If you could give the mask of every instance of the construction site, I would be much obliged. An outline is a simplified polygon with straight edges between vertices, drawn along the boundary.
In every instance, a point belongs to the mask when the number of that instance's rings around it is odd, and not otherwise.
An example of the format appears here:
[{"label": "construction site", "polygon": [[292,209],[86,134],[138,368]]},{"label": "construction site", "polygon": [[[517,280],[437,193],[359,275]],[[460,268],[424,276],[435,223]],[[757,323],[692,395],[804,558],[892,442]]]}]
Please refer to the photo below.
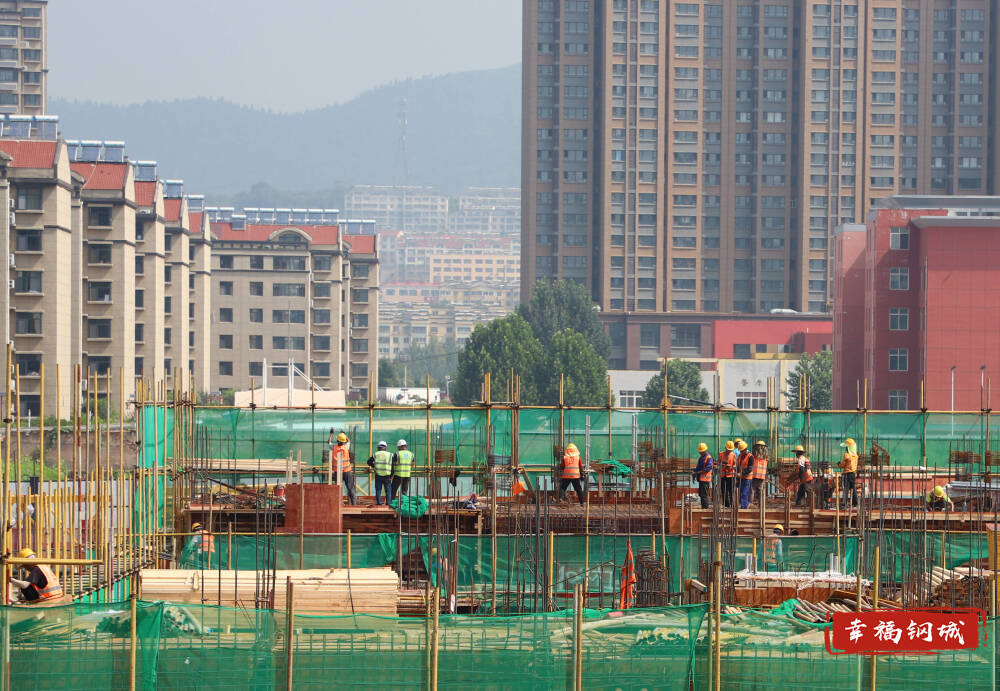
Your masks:
[{"label": "construction site", "polygon": [[[982,411],[869,411],[860,393],[857,410],[835,411],[674,407],[634,409],[603,408],[521,406],[517,376],[508,376],[500,402],[488,375],[478,404],[469,407],[356,405],[336,408],[199,405],[182,379],[138,381],[137,394],[126,401],[123,377],[56,372],[57,390],[72,389],[73,410],[41,410],[60,422],[42,429],[35,460],[21,455],[30,427],[16,414],[4,420],[3,471],[3,688],[327,688],[339,685],[428,688],[778,689],[823,686],[832,689],[996,688],[997,544],[1000,444],[985,385]],[[983,610],[978,647],[935,655],[830,655],[823,635],[833,612],[932,608]],[[703,509],[693,472],[703,443],[715,459],[733,440],[744,440],[767,460],[759,495],[745,508],[725,497],[716,471]],[[370,458],[382,442],[414,453],[408,493],[378,506]],[[36,604],[21,602],[13,584],[33,564],[47,564],[62,586],[62,596]],[[571,442],[579,449],[584,493],[560,492],[561,464]],[[349,503],[344,467],[331,461],[335,434],[349,439],[358,502]],[[839,466],[848,437],[857,444],[857,499],[842,491]],[[797,501],[796,446],[804,447],[817,477]],[[935,486],[948,492],[941,510],[927,510]],[[8,378],[7,399],[17,412],[17,374]]]}]

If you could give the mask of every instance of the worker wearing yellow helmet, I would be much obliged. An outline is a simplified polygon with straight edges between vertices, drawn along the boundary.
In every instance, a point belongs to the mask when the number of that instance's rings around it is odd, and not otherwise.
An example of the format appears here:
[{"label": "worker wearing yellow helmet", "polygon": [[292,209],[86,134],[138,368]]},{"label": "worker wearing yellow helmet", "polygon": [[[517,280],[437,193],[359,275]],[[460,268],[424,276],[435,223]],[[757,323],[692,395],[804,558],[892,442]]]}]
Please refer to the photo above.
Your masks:
[{"label": "worker wearing yellow helmet", "polygon": [[582,483],[582,472],[580,452],[575,444],[571,442],[565,448],[560,466],[561,474],[558,495],[559,501],[563,500],[566,491],[571,484],[582,507],[585,496]]},{"label": "worker wearing yellow helmet", "polygon": [[698,483],[698,491],[701,508],[706,509],[710,507],[709,499],[709,495],[712,479],[714,461],[708,452],[708,447],[706,443],[702,442],[698,444],[697,449],[699,456],[697,464],[693,472],[694,476]]},{"label": "worker wearing yellow helmet", "polygon": [[750,501],[752,486],[752,477],[754,465],[754,457],[749,448],[748,444],[743,439],[736,439],[736,446],[739,453],[737,461],[740,479],[739,496],[740,508],[748,508]]},{"label": "worker wearing yellow helmet", "polygon": [[348,495],[350,505],[357,504],[354,472],[355,455],[350,449],[350,441],[344,432],[336,433],[331,427],[328,440],[330,447],[330,461],[333,472],[340,471],[342,485]]},{"label": "worker wearing yellow helmet", "polygon": [[726,508],[730,507],[734,498],[736,485],[738,454],[735,447],[735,442],[730,440],[725,443],[725,448],[720,454],[720,488],[722,493],[723,503]]},{"label": "worker wearing yellow helmet", "polygon": [[805,454],[805,448],[800,444],[794,447],[793,451],[797,462],[796,473],[799,484],[795,500],[795,506],[801,506],[803,501],[808,493],[812,491],[814,477],[812,472],[810,459]]},{"label": "worker wearing yellow helmet", "polygon": [[841,484],[843,491],[843,508],[846,509],[850,506],[857,506],[858,500],[858,495],[856,485],[856,481],[859,456],[856,441],[852,438],[848,437],[841,443],[841,447],[845,449],[844,454],[839,466],[842,471]]},{"label": "worker wearing yellow helmet", "polygon": [[[63,589],[55,573],[47,564],[39,563],[20,566],[24,579],[10,577],[10,583],[20,589],[23,600],[30,604],[58,604],[64,597]],[[25,547],[18,551],[14,556],[19,559],[29,559],[33,560],[37,558],[35,552],[30,548]]]},{"label": "worker wearing yellow helmet", "polygon": [[947,494],[945,490],[942,486],[938,485],[926,493],[925,498],[925,504],[928,511],[945,510],[946,506],[948,510],[954,511],[954,504]]}]

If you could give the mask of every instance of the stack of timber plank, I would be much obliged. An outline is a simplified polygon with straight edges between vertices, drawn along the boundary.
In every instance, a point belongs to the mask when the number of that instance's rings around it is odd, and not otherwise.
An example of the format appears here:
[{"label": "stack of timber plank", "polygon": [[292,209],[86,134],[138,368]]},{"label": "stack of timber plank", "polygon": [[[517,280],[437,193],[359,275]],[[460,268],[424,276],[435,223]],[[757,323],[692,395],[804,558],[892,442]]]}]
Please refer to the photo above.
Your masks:
[{"label": "stack of timber plank", "polygon": [[[281,611],[286,608],[287,583],[290,578],[294,588],[294,613],[316,615],[366,613],[396,616],[398,608],[398,576],[389,568],[349,569],[278,570],[274,572],[274,608]],[[141,572],[142,598],[179,603],[191,603],[253,608],[263,574],[252,571],[223,570],[145,569]]]}]

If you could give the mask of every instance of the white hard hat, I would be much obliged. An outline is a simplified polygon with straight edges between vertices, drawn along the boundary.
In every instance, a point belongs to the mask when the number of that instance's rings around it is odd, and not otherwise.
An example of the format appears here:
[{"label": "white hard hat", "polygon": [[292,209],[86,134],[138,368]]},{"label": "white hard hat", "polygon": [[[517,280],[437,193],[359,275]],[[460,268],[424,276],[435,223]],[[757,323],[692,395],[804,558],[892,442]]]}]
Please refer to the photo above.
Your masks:
[{"label": "white hard hat", "polygon": [[378,449],[383,449],[387,448],[387,442],[385,441],[379,441],[377,445]]},{"label": "white hard hat", "polygon": [[397,448],[400,448],[408,445],[405,439],[399,439],[397,443]]}]

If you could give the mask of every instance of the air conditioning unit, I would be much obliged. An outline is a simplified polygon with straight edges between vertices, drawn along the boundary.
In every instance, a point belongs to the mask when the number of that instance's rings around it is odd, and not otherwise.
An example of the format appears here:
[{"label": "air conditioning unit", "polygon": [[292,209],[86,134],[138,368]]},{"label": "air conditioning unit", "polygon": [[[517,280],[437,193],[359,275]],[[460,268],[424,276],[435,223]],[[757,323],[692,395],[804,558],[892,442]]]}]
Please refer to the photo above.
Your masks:
[{"label": "air conditioning unit", "polygon": [[16,225],[16,216],[15,212],[11,211],[10,213],[9,211],[9,223],[12,227]]},{"label": "air conditioning unit", "polygon": [[9,291],[10,290],[14,290],[15,286],[15,282],[12,278],[8,282]]},{"label": "air conditioning unit", "polygon": [[15,256],[12,252],[10,255],[9,253],[9,267],[12,268],[16,268],[16,260]]}]

